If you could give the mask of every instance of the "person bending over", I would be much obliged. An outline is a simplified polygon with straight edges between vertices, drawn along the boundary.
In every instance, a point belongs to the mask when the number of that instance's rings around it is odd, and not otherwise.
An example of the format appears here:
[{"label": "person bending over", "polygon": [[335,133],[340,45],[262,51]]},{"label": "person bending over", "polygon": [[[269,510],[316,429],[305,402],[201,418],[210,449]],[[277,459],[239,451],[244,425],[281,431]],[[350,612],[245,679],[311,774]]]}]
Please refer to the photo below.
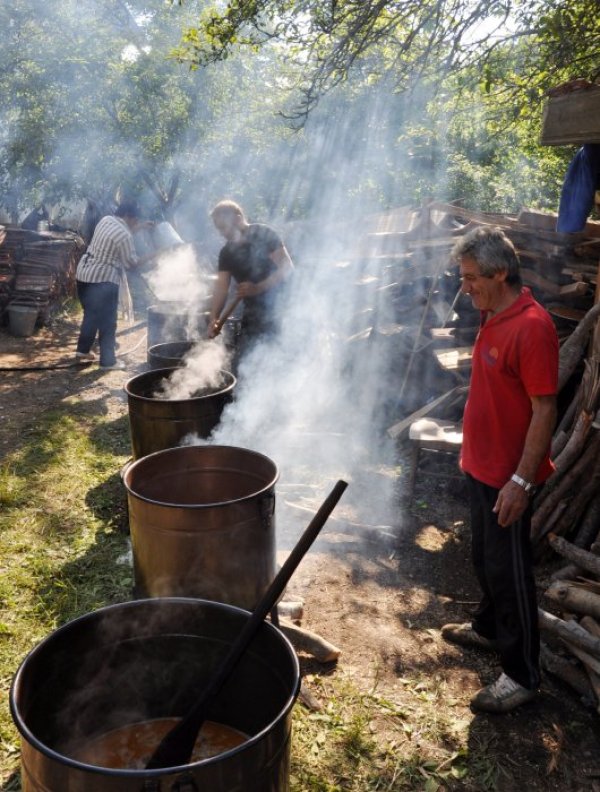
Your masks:
[{"label": "person bending over", "polygon": [[219,254],[217,279],[212,298],[208,329],[208,334],[212,339],[219,331],[218,321],[226,302],[232,277],[237,284],[236,297],[243,301],[243,314],[241,326],[242,344],[246,347],[258,338],[271,337],[279,332],[281,322],[283,289],[294,268],[291,258],[280,236],[268,225],[248,222],[242,208],[234,201],[222,200],[211,210],[211,217],[216,228],[226,241]]}]

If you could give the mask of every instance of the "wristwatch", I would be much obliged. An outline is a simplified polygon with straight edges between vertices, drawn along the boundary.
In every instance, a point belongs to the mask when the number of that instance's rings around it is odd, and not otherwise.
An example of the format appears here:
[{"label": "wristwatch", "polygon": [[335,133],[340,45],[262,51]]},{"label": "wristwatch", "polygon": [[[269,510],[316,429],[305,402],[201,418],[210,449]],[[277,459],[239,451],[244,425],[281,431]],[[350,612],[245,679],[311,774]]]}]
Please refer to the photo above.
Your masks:
[{"label": "wristwatch", "polygon": [[531,493],[534,488],[534,483],[527,481],[515,473],[511,476],[511,480],[518,485],[523,488],[526,493]]}]

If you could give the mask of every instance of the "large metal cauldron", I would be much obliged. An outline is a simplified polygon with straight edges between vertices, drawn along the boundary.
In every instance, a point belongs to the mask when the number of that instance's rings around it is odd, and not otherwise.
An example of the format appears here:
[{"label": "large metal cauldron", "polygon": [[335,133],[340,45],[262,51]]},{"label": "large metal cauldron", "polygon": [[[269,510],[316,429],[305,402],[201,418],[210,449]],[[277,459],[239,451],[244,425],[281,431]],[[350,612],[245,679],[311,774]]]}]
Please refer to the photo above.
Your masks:
[{"label": "large metal cauldron", "polygon": [[157,451],[178,446],[186,435],[192,434],[204,439],[208,437],[219,421],[224,407],[231,399],[236,380],[234,375],[224,370],[220,372],[222,384],[218,387],[205,389],[196,396],[181,400],[158,398],[154,395],[166,379],[178,369],[164,368],[154,370],[135,376],[126,383],[125,388],[128,400],[129,422],[133,458],[137,459]]},{"label": "large metal cauldron", "polygon": [[164,301],[147,307],[147,349],[159,343],[194,340],[200,338],[206,337],[209,317],[208,304],[198,307],[197,311],[192,311],[189,306],[182,302],[170,301]]},{"label": "large metal cauldron", "polygon": [[191,341],[178,341],[180,342],[160,343],[148,348],[147,355],[147,361],[151,369],[170,368],[181,366],[184,358],[193,348],[195,343]]},{"label": "large metal cauldron", "polygon": [[223,688],[210,713],[210,719],[233,727],[251,736],[243,745],[207,760],[179,767],[149,771],[108,769],[78,762],[71,758],[69,743],[80,739],[84,743],[115,728],[150,719],[183,716],[201,692],[211,674],[249,617],[247,612],[218,603],[176,598],[122,603],[79,617],[51,634],[28,655],[15,675],[10,695],[11,714],[21,735],[22,792],[194,792],[287,792],[289,788],[289,766],[292,708],[299,689],[299,670],[296,655],[286,638],[269,623],[264,623],[237,668]]},{"label": "large metal cauldron", "polygon": [[136,593],[140,596],[193,596],[227,603],[252,610],[271,583],[276,572],[275,492],[278,470],[274,462],[265,456],[246,449],[227,446],[189,446],[162,451],[142,458],[128,467],[122,477],[128,493],[129,523],[133,553]]}]

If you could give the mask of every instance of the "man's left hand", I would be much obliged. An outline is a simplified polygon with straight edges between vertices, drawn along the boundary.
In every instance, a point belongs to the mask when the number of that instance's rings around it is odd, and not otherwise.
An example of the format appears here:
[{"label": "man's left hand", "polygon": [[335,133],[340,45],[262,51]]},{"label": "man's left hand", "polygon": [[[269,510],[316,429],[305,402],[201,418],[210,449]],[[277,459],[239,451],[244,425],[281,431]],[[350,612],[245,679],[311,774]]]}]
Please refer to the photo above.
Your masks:
[{"label": "man's left hand", "polygon": [[497,515],[498,524],[503,527],[507,527],[518,520],[525,511],[529,503],[529,496],[521,486],[512,481],[508,481],[499,492],[497,500],[493,510]]}]

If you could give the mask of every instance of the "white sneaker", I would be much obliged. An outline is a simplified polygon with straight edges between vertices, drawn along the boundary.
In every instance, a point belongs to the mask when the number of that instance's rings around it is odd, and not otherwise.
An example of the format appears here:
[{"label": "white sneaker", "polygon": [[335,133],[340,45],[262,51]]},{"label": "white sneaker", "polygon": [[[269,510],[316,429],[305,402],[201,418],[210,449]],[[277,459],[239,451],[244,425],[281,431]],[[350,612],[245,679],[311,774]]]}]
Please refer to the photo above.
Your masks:
[{"label": "white sneaker", "polygon": [[104,365],[100,365],[99,368],[103,370],[125,370],[126,366],[124,362],[117,360],[114,364],[106,366]]},{"label": "white sneaker", "polygon": [[92,361],[96,360],[96,355],[92,352],[82,352],[76,351],[75,356],[76,360],[83,361]]},{"label": "white sneaker", "polygon": [[495,682],[481,689],[470,702],[474,710],[487,712],[500,713],[509,711],[535,698],[538,690],[527,689],[506,675],[502,673]]}]

